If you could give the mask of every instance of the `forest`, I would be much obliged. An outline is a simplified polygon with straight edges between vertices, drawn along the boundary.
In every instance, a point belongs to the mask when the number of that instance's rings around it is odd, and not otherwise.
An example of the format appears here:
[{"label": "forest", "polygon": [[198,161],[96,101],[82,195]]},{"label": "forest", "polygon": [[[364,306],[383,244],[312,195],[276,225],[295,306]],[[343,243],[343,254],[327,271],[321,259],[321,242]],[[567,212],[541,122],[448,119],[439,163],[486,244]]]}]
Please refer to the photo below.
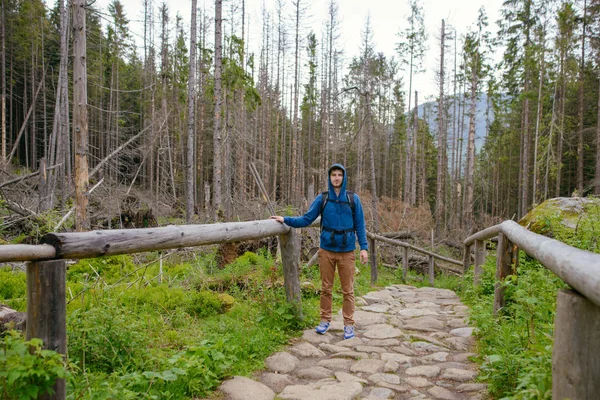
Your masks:
[{"label": "forest", "polygon": [[[142,0],[143,37],[133,32],[121,2],[113,0],[105,11],[77,0],[67,4],[62,0],[50,5],[38,0],[3,0],[1,43],[2,116],[1,161],[4,181],[45,166],[47,184],[38,205],[29,197],[18,198],[7,186],[1,195],[10,209],[66,210],[72,202],[78,205],[77,215],[84,229],[113,225],[110,219],[97,218],[98,204],[89,203],[89,189],[100,182],[105,198],[123,198],[132,193],[157,216],[179,215],[187,221],[232,220],[252,216],[249,200],[261,200],[251,165],[255,166],[272,202],[301,211],[326,184],[324,170],[335,161],[347,165],[353,190],[370,196],[370,226],[379,230],[380,201],[390,199],[430,209],[438,236],[485,226],[489,221],[523,216],[533,205],[556,196],[600,194],[600,81],[599,2],[567,1],[506,0],[501,7],[497,33],[492,35],[484,8],[468,33],[462,36],[442,19],[436,31],[439,65],[423,65],[425,29],[423,3],[409,0],[409,14],[398,24],[396,54],[379,53],[372,43],[373,27],[368,16],[361,30],[360,54],[348,60],[343,52],[339,16],[341,3],[331,0],[322,33],[308,32],[302,18],[310,3],[277,1],[271,10],[264,7],[260,37],[250,37],[260,51],[248,51],[246,2],[214,2],[201,9],[193,0],[190,27],[169,10],[169,4]],[[438,98],[422,106],[413,75],[426,70],[437,75]],[[481,148],[475,148],[476,106],[484,98],[485,140]]]}]

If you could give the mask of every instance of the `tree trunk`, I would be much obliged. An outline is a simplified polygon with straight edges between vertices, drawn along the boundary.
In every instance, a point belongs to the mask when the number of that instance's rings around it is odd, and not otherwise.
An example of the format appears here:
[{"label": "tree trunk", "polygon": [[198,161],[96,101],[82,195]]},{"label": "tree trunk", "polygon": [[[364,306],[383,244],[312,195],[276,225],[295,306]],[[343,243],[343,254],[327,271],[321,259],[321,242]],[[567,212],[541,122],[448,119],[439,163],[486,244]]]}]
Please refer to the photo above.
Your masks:
[{"label": "tree trunk", "polygon": [[537,104],[536,123],[534,142],[533,170],[532,191],[532,204],[537,204],[538,175],[537,173],[538,167],[537,159],[538,149],[538,141],[543,109],[542,104],[543,100],[542,95],[542,90],[544,82],[545,66],[545,31],[541,38],[542,43],[541,52],[542,52],[541,59],[541,64],[539,77],[538,94]]},{"label": "tree trunk", "polygon": [[[192,0],[191,8],[190,45],[189,73],[188,88],[188,112],[186,156],[186,222],[191,223],[194,214],[195,198],[195,184],[194,180],[195,158],[195,102],[196,97],[195,93],[196,57],[197,0]],[[216,0],[219,5],[221,0]],[[216,83],[215,85],[215,94],[216,92]]]},{"label": "tree trunk", "polygon": [[411,177],[410,188],[411,198],[410,203],[412,206],[416,205],[417,185],[417,167],[418,145],[418,135],[419,131],[418,120],[418,91],[415,91],[415,105],[413,117],[413,135],[411,162]]},{"label": "tree trunk", "polygon": [[291,189],[292,203],[297,206],[299,205],[302,197],[300,190],[299,176],[298,143],[299,138],[298,119],[299,87],[299,59],[300,43],[299,39],[300,1],[302,0],[296,0],[296,28],[295,33],[295,61],[294,84],[294,101],[292,111],[293,117],[291,152]]},{"label": "tree trunk", "polygon": [[222,184],[222,166],[221,149],[222,145],[221,136],[221,115],[222,95],[221,91],[222,55],[222,0],[215,0],[215,64],[214,87],[214,127],[213,150],[213,205],[216,219],[222,210],[221,186]]},{"label": "tree trunk", "polygon": [[7,138],[6,133],[6,33],[5,29],[6,21],[5,0],[1,0],[0,11],[1,60],[1,111],[0,109],[1,117],[1,144],[0,161],[4,169],[4,163],[6,159],[6,142]]},{"label": "tree trunk", "polygon": [[84,231],[89,229],[89,222],[87,216],[88,194],[88,169],[87,158],[88,136],[87,91],[86,42],[86,5],[85,0],[73,0],[74,59],[73,66],[73,118],[75,161],[75,193],[76,213],[75,222],[77,231]]},{"label": "tree trunk", "polygon": [[445,193],[446,161],[446,140],[445,119],[444,90],[444,76],[445,30],[445,20],[442,19],[440,42],[440,60],[439,83],[438,118],[438,146],[437,169],[436,200],[435,218],[436,224],[436,236],[440,237],[445,217],[445,206],[444,199]]},{"label": "tree trunk", "polygon": [[[598,114],[596,132],[596,140],[597,142],[596,151],[597,149],[596,156],[595,179],[594,194],[600,195],[600,85],[599,83],[598,97]],[[600,83],[600,71],[599,73],[599,81]]]},{"label": "tree trunk", "polygon": [[578,105],[578,123],[577,127],[578,131],[577,158],[577,189],[580,197],[584,195],[584,182],[583,165],[584,161],[583,142],[583,130],[584,108],[584,79],[585,57],[585,42],[586,30],[587,8],[587,0],[584,0],[583,17],[581,44],[581,54],[579,78]]},{"label": "tree trunk", "polygon": [[[465,201],[463,207],[463,217],[464,223],[469,232],[473,224],[474,174],[475,142],[475,124],[477,100],[477,94],[478,80],[476,67],[472,67],[471,76],[471,89],[470,93],[471,103],[469,111],[469,132],[467,152],[467,161],[465,179],[466,183],[465,194]],[[480,60],[476,59],[473,63],[478,64]],[[478,58],[477,53],[474,57]]]}]

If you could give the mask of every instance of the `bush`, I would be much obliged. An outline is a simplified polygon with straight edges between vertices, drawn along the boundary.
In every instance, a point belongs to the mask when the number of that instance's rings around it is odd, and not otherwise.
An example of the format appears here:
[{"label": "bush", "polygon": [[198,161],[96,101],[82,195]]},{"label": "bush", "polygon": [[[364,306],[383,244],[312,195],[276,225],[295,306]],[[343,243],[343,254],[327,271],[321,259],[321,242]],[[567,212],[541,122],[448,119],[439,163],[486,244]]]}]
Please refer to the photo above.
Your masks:
[{"label": "bush", "polygon": [[146,322],[143,315],[138,315],[130,309],[117,306],[111,302],[102,304],[98,304],[88,310],[84,309],[74,310],[68,317],[67,326],[69,345],[69,356],[70,360],[92,371],[110,373],[116,370],[128,370],[142,366],[150,358],[146,348],[148,339],[148,335],[145,329]]},{"label": "bush", "polygon": [[42,349],[42,343],[41,339],[24,340],[21,334],[15,331],[8,331],[6,335],[0,339],[0,399],[35,399],[43,394],[50,393],[57,379],[64,379],[69,375],[65,367],[62,356],[54,351]]}]

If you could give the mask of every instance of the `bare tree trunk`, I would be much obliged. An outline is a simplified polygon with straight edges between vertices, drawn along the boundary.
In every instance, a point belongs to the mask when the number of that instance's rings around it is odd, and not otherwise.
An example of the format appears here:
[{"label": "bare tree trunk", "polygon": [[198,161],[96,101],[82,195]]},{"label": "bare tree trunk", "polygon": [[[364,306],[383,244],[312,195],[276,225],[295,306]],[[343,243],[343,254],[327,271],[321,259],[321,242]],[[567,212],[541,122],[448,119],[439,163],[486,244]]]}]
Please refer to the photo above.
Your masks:
[{"label": "bare tree trunk", "polygon": [[299,167],[298,156],[299,152],[298,145],[299,138],[298,119],[299,87],[299,58],[300,44],[299,37],[300,5],[301,0],[295,0],[296,4],[296,23],[295,46],[295,62],[294,85],[294,102],[292,111],[293,115],[292,140],[291,147],[291,195],[295,206],[299,205],[302,197],[300,192],[299,173]]},{"label": "bare tree trunk", "polygon": [[[470,230],[473,223],[474,177],[475,140],[475,123],[477,100],[477,88],[478,82],[477,73],[474,67],[471,73],[471,105],[469,111],[469,134],[467,152],[467,161],[465,179],[466,183],[465,194],[465,202],[463,206],[463,218],[465,226]],[[476,65],[479,61],[477,59],[475,63]]]},{"label": "bare tree trunk", "polygon": [[221,118],[222,94],[221,90],[222,56],[222,0],[215,0],[215,58],[214,93],[214,127],[213,150],[213,205],[215,213],[217,219],[222,210],[222,160],[221,153],[222,149],[221,130]]},{"label": "bare tree trunk", "polygon": [[370,158],[371,181],[372,199],[372,205],[373,209],[372,213],[373,217],[373,227],[375,232],[379,232],[378,211],[378,199],[376,183],[375,157],[374,153],[373,144],[373,138],[374,134],[373,129],[373,125],[371,120],[370,103],[370,94],[368,91],[366,95],[366,100],[368,128],[367,132],[368,138],[368,142]]},{"label": "bare tree trunk", "polygon": [[561,183],[562,163],[563,143],[564,139],[565,121],[566,88],[565,59],[565,51],[561,48],[560,70],[561,78],[560,100],[559,123],[559,127],[557,149],[557,172],[555,192],[555,198],[560,196]]},{"label": "bare tree trunk", "polygon": [[1,0],[0,11],[0,24],[1,46],[1,95],[1,146],[0,161],[3,166],[6,159],[6,150],[7,152],[6,143],[7,138],[6,135],[6,33],[5,29],[6,21],[5,0]]},{"label": "bare tree trunk", "polygon": [[418,91],[415,91],[415,105],[413,117],[414,119],[412,133],[412,143],[411,168],[411,174],[410,191],[411,195],[410,200],[410,205],[416,205],[417,185],[417,167],[418,145],[418,134],[419,130],[418,123]]},{"label": "bare tree trunk", "polygon": [[[529,99],[526,95],[523,106],[523,108],[522,139],[523,137],[522,156],[522,192],[521,201],[520,216],[526,215],[529,204],[529,146],[530,142],[529,131]],[[526,76],[525,81],[524,93],[529,93],[529,80]]]},{"label": "bare tree trunk", "polygon": [[190,45],[190,59],[188,87],[188,112],[187,135],[187,144],[186,148],[187,152],[186,163],[186,222],[191,223],[194,214],[195,186],[194,178],[195,144],[195,101],[196,97],[195,93],[196,77],[196,58],[197,0],[192,0],[191,8]]},{"label": "bare tree trunk", "polygon": [[85,0],[73,0],[74,57],[73,68],[73,117],[75,160],[75,175],[76,229],[80,231],[89,230],[89,222],[87,218],[88,192],[88,169],[87,158],[88,136],[87,93],[86,40],[86,19]]},{"label": "bare tree trunk", "polygon": [[[599,83],[598,98],[598,113],[596,133],[596,139],[597,143],[596,150],[597,148],[596,158],[595,177],[594,194],[599,195],[600,193],[600,85]],[[600,71],[598,75],[600,79]]]},{"label": "bare tree trunk", "polygon": [[578,108],[578,134],[577,157],[577,188],[580,197],[584,195],[584,182],[583,165],[584,161],[583,142],[584,95],[584,79],[585,57],[585,43],[586,31],[587,9],[587,0],[584,0],[583,21],[581,43],[581,57],[579,77]]},{"label": "bare tree trunk", "polygon": [[445,118],[444,89],[445,78],[444,69],[445,37],[445,20],[442,19],[440,42],[440,60],[439,83],[438,118],[438,146],[437,169],[436,200],[435,218],[436,222],[436,234],[439,238],[441,234],[445,216],[445,204],[444,200],[445,195],[446,161],[446,141]]},{"label": "bare tree trunk", "polygon": [[538,176],[537,172],[538,168],[537,160],[538,148],[538,140],[543,108],[542,107],[542,90],[544,81],[545,67],[545,33],[543,33],[541,39],[542,43],[542,47],[541,49],[542,55],[539,79],[537,108],[536,119],[536,124],[534,142],[533,172],[532,189],[532,204],[536,204],[537,200]]}]

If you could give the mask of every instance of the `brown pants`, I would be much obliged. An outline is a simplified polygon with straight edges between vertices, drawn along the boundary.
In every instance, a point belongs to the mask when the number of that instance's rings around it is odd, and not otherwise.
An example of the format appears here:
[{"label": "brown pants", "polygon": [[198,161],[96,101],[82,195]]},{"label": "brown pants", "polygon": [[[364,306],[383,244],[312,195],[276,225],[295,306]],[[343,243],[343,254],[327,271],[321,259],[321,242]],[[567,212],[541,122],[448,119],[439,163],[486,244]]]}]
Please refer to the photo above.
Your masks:
[{"label": "brown pants", "polygon": [[319,262],[322,287],[320,299],[321,321],[325,321],[330,322],[332,317],[332,290],[334,282],[335,268],[337,266],[341,284],[343,297],[343,301],[342,312],[344,320],[344,325],[354,325],[353,317],[355,308],[354,297],[355,256],[354,251],[346,252],[333,252],[320,248],[319,251]]}]

